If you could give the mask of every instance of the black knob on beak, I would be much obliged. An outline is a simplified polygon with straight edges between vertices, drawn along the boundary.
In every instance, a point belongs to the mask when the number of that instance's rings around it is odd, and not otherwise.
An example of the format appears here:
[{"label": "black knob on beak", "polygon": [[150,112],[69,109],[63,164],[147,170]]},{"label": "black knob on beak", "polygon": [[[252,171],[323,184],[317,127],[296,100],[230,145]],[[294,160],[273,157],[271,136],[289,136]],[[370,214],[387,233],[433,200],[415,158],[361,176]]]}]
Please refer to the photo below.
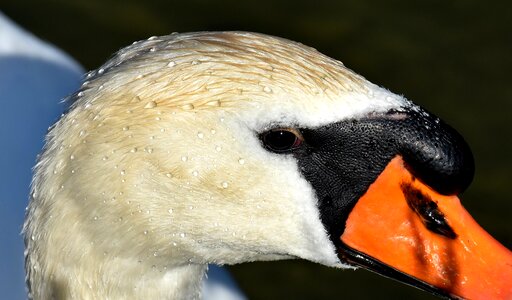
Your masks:
[{"label": "black knob on beak", "polygon": [[[465,190],[472,181],[474,174],[474,160],[470,148],[461,135],[450,126],[435,116],[421,109],[417,108],[406,112],[399,112],[403,117],[400,122],[396,122],[395,132],[389,137],[394,139],[399,151],[408,165],[412,174],[440,193],[448,195],[457,194]],[[391,111],[388,115],[394,114]]]}]

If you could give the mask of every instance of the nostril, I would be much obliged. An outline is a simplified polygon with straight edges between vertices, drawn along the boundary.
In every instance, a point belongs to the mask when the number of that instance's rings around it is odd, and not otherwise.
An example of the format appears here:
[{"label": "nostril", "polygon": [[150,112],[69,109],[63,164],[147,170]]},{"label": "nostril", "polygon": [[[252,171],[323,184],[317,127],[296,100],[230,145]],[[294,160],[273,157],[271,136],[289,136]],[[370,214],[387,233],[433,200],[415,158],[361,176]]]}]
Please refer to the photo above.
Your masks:
[{"label": "nostril", "polygon": [[387,111],[385,115],[386,119],[393,120],[404,120],[408,118],[410,116],[406,112],[393,109],[391,110]]}]

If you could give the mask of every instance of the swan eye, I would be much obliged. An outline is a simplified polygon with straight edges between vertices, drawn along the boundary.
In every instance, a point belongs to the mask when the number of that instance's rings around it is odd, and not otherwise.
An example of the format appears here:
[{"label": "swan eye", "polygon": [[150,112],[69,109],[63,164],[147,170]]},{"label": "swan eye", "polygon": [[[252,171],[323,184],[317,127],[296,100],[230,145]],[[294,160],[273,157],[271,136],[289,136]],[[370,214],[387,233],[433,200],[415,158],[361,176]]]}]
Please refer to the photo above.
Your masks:
[{"label": "swan eye", "polygon": [[261,134],[260,137],[265,147],[270,150],[276,152],[287,152],[295,149],[301,146],[303,142],[303,138],[299,131],[295,129],[287,128],[278,128],[267,131]]}]

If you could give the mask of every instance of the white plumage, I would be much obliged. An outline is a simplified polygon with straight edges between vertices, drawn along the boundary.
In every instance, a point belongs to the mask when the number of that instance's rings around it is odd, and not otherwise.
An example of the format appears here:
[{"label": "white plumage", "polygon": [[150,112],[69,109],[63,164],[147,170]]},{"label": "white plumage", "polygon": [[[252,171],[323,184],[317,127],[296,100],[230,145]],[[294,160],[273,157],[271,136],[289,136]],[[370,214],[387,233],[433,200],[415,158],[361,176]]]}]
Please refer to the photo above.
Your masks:
[{"label": "white plumage", "polygon": [[349,118],[411,105],[408,101],[370,83],[338,62],[298,43],[265,35],[241,32],[221,33],[184,34],[150,38],[122,50],[98,70],[89,74],[81,89],[71,98],[72,108],[50,131],[45,149],[36,167],[31,201],[24,230],[27,243],[27,270],[34,298],[118,299],[125,298],[154,299],[199,297],[201,280],[207,263],[232,264],[250,261],[301,258],[336,267],[342,267],[320,220],[315,194],[291,157],[268,153],[260,144],[257,133],[271,126],[318,126]]}]

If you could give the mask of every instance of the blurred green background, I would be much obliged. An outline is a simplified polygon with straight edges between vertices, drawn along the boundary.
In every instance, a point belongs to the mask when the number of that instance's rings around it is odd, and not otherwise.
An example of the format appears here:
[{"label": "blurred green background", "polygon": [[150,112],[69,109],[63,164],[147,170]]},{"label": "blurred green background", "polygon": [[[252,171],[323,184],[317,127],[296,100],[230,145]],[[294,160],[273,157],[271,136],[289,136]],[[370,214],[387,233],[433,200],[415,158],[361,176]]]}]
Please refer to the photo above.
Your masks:
[{"label": "blurred green background", "polygon": [[[203,1],[196,0],[177,1],[53,0],[1,0],[0,9],[12,19],[38,36],[64,49],[88,69],[96,68],[120,48],[134,41],[152,36],[179,32],[209,30],[248,30],[280,36],[299,41],[341,61],[373,82],[405,96],[438,115],[460,131],[472,147],[476,160],[477,172],[473,185],[463,194],[463,203],[482,226],[508,247],[512,248],[512,201],[509,170],[512,166],[512,125],[512,84],[512,2],[464,0],[410,1],[280,1],[261,0],[252,2],[233,0]],[[246,264],[230,267],[240,286],[251,299],[320,299],[335,298],[358,299],[391,298],[398,299],[432,299],[430,295],[363,271],[341,271],[301,261],[285,261]]]}]

